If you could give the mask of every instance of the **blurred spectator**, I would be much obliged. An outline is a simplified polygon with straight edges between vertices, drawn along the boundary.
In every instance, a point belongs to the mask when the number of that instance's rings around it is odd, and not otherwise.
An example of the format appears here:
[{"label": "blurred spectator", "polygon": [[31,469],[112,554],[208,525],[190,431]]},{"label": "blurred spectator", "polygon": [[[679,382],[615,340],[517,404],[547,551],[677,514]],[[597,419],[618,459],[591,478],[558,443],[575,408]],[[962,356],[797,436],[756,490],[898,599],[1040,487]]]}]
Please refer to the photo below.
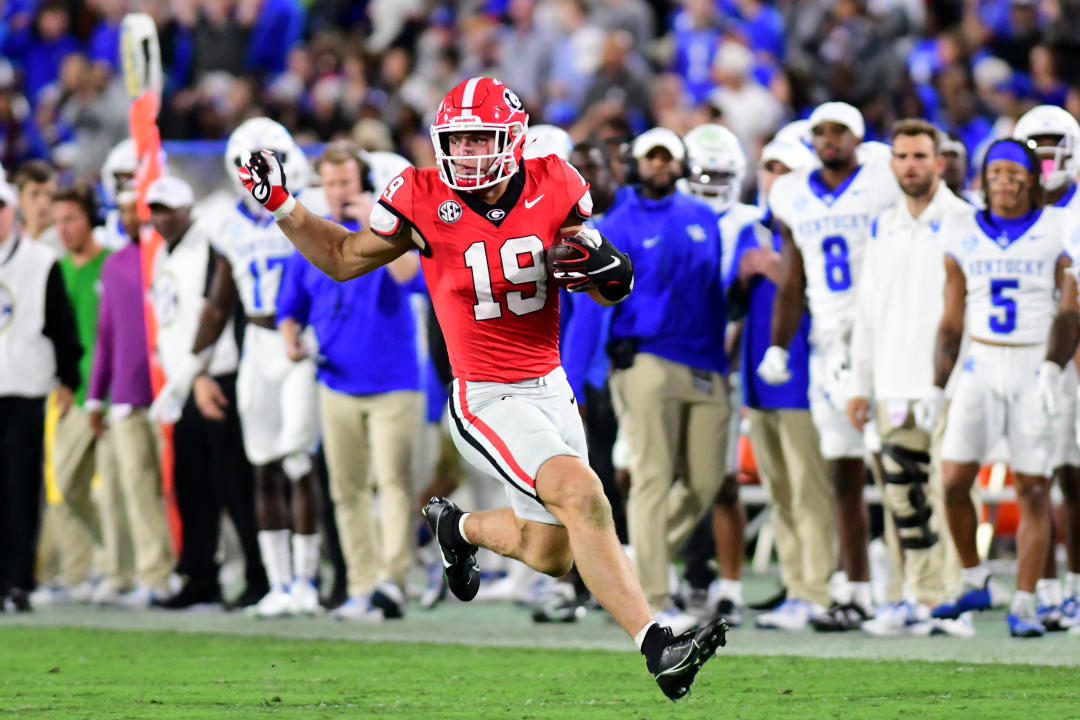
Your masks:
[{"label": "blurred spectator", "polygon": [[70,18],[65,0],[44,0],[38,5],[31,24],[5,37],[0,54],[14,62],[23,75],[25,93],[32,105],[36,104],[38,92],[58,76],[63,58],[81,49],[81,44],[70,32]]},{"label": "blurred spectator", "polygon": [[764,59],[773,62],[781,62],[785,56],[785,31],[783,18],[778,10],[768,3],[757,0],[719,0],[718,4],[722,13],[730,19],[731,28],[753,51]]},{"label": "blurred spectator", "polygon": [[21,228],[23,237],[41,242],[55,251],[59,257],[64,250],[54,223],[53,196],[56,190],[56,172],[47,162],[39,160],[31,160],[20,166],[13,177],[18,193]]},{"label": "blurred spectator", "polygon": [[703,102],[713,89],[713,62],[722,37],[718,4],[713,0],[687,0],[682,11],[674,18],[675,52],[672,69],[683,78],[687,92],[695,104]]},{"label": "blurred spectator", "polygon": [[544,81],[549,75],[555,42],[553,38],[543,29],[538,27],[533,20],[537,0],[509,0],[508,13],[511,23],[509,27],[501,28],[496,41],[499,45],[499,58],[496,76],[508,86],[513,88],[525,106],[539,109],[543,107],[542,96]]},{"label": "blurred spectator", "polygon": [[567,124],[575,118],[581,108],[585,93],[600,61],[605,33],[589,19],[587,0],[558,0],[559,31],[556,39],[550,74],[547,79],[546,95],[547,101],[543,114],[548,123]]},{"label": "blurred spectator", "polygon": [[128,110],[130,102],[120,78],[110,76],[106,65],[91,65],[83,54],[72,54],[65,59],[61,83],[70,93],[60,107],[58,119],[71,128],[77,153],[73,168],[78,178],[89,180],[95,178],[109,150],[129,133]]},{"label": "blurred spectator", "polygon": [[108,65],[112,72],[118,72],[119,65],[120,24],[124,16],[129,10],[130,3],[126,0],[94,0],[93,5],[101,15],[90,36],[87,46],[88,55],[93,62],[102,62]]},{"label": "blurred spectator", "polygon": [[1041,104],[1064,106],[1068,91],[1068,87],[1061,77],[1058,67],[1058,60],[1053,49],[1046,45],[1036,45],[1031,49],[1030,58],[1031,81],[1036,101]]},{"label": "blurred spectator", "polygon": [[756,159],[757,151],[763,140],[774,133],[783,120],[783,109],[774,96],[751,77],[753,56],[750,50],[736,42],[726,42],[721,48],[715,59],[714,73],[718,86],[709,97],[709,103],[720,111],[720,121],[735,133],[752,162]]},{"label": "blurred spectator", "polygon": [[18,92],[14,70],[7,61],[0,59],[0,163],[7,167],[15,168],[28,159],[48,157],[49,151],[48,146],[33,120],[29,105],[24,96]]},{"label": "blurred spectator", "polygon": [[79,384],[79,360],[82,350],[61,272],[54,252],[45,246],[21,239],[14,227],[16,196],[12,187],[0,181],[0,330],[0,458],[0,544],[5,550],[0,553],[0,601],[19,611],[31,610],[29,597],[34,585],[34,562],[37,548],[41,498],[46,395],[56,386],[56,401],[61,418],[70,411],[74,390]]},{"label": "blurred spectator", "polygon": [[241,22],[251,28],[245,63],[247,69],[262,75],[283,72],[288,54],[300,41],[303,33],[305,17],[304,6],[297,0],[238,0],[237,15]]},{"label": "blurred spectator", "polygon": [[634,48],[644,50],[655,36],[655,20],[652,8],[643,0],[596,0],[593,4],[595,21],[602,27],[608,30],[622,30],[630,34]]},{"label": "blurred spectator", "polygon": [[649,93],[646,78],[630,68],[630,53],[633,47],[633,36],[625,31],[614,31],[607,34],[600,63],[594,80],[585,95],[583,109],[601,105],[622,110],[627,116],[632,127],[639,131],[644,130],[650,122],[649,107]]}]

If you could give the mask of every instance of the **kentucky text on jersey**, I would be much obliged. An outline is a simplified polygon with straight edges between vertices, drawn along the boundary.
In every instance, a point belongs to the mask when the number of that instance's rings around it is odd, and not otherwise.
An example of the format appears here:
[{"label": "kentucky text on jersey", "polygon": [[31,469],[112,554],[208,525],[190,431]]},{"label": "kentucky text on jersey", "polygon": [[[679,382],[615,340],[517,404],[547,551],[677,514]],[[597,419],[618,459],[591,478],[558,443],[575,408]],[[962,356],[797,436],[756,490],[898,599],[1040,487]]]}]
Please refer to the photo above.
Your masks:
[{"label": "kentucky text on jersey", "polygon": [[868,229],[870,222],[870,216],[867,212],[859,214],[828,215],[816,218],[812,218],[799,222],[793,231],[801,235],[818,234],[828,232],[847,230],[853,230],[862,231]]},{"label": "kentucky text on jersey", "polygon": [[997,259],[971,259],[966,262],[964,268],[965,275],[969,277],[992,274],[997,275],[1003,274],[1012,275],[1043,275],[1045,268],[1045,260],[1009,258],[1001,258]]}]

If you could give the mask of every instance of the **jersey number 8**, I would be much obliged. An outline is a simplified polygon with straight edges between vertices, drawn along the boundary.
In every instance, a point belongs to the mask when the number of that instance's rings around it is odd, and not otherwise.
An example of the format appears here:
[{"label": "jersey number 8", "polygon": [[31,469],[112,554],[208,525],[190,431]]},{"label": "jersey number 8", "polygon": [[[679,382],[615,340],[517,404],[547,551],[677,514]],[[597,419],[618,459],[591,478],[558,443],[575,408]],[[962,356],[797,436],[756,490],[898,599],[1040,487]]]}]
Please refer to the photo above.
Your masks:
[{"label": "jersey number 8", "polygon": [[[523,291],[510,291],[505,294],[506,307],[516,315],[523,315],[539,311],[545,306],[547,269],[543,259],[543,241],[534,235],[507,239],[500,248],[501,271],[506,281],[513,285],[534,284],[535,290],[528,298]],[[474,306],[474,318],[479,321],[502,317],[502,307],[494,295],[485,242],[479,241],[470,245],[464,254],[465,264],[472,272],[472,279],[477,302]],[[531,264],[522,264],[526,257],[531,260]]]},{"label": "jersey number 8", "polygon": [[829,289],[834,292],[840,292],[850,289],[852,282],[848,246],[843,236],[836,235],[823,238],[822,249],[824,256],[825,277]]}]

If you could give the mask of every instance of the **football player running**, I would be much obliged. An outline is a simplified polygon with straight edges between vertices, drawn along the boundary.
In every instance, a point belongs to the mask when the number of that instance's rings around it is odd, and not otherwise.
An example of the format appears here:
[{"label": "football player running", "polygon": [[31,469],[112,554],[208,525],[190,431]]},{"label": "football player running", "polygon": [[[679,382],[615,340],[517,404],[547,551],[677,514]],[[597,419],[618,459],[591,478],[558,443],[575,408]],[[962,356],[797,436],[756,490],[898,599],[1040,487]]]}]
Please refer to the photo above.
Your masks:
[{"label": "football player running", "polygon": [[991,444],[1004,435],[1007,440],[1021,514],[1017,535],[1017,587],[1007,619],[1010,633],[1017,637],[1039,637],[1046,628],[1037,618],[1034,591],[1043,571],[1050,542],[1051,508],[1049,495],[1055,423],[1060,411],[1063,368],[1074,353],[1080,329],[1078,322],[1077,287],[1064,246],[1067,216],[1060,208],[1041,208],[1040,162],[1031,147],[1015,139],[1002,139],[989,147],[981,170],[988,207],[951,216],[943,221],[941,235],[947,239],[944,311],[937,334],[935,354],[935,388],[921,401],[923,406],[941,412],[944,385],[955,366],[966,322],[972,340],[948,414],[942,452],[946,516],[962,565],[963,589],[958,597],[933,609],[934,617],[954,618],[967,611],[987,609],[992,603],[989,569],[980,563],[975,538],[977,519],[970,492],[981,462],[985,460]]},{"label": "football player running", "polygon": [[900,193],[887,161],[859,164],[856,153],[864,132],[864,120],[857,109],[844,103],[832,102],[818,106],[809,118],[813,147],[823,167],[799,169],[776,180],[769,192],[769,203],[782,237],[780,280],[774,306],[771,344],[758,367],[758,374],[766,383],[781,384],[790,378],[787,348],[799,326],[806,294],[811,315],[810,409],[833,480],[842,568],[846,571],[850,587],[822,614],[810,619],[815,629],[829,631],[857,629],[873,612],[869,578],[867,513],[863,497],[865,474],[863,436],[848,423],[846,409],[850,359],[850,341],[855,314],[856,288],[872,219],[894,202]]},{"label": "football player running", "polygon": [[[1038,615],[1048,630],[1063,629],[1080,624],[1080,446],[1077,441],[1076,422],[1078,378],[1075,361],[1070,360],[1064,368],[1063,379],[1062,412],[1058,421],[1051,470],[1062,491],[1062,519],[1068,567],[1063,589],[1057,578],[1052,538],[1044,576],[1038,583]],[[1076,177],[1080,171],[1080,125],[1070,113],[1057,106],[1041,105],[1030,110],[1021,117],[1014,130],[1014,137],[1032,146],[1041,162],[1045,206],[1065,208],[1069,215],[1068,253],[1075,258],[1080,241],[1080,195],[1077,191]]]},{"label": "football player running", "polygon": [[[419,246],[424,274],[446,340],[455,377],[450,406],[455,444],[470,463],[504,482],[511,507],[467,514],[444,498],[432,498],[423,511],[441,547],[447,584],[459,599],[473,599],[480,581],[475,556],[478,546],[512,557],[554,577],[565,574],[574,562],[597,600],[637,643],[662,691],[673,700],[686,695],[699,668],[725,640],[726,627],[721,621],[676,637],[655,623],[631,565],[616,537],[610,507],[597,477],[587,465],[583,428],[558,356],[558,302],[552,278],[605,304],[617,303],[632,290],[633,272],[629,259],[595,231],[582,228],[592,209],[588,186],[570,165],[553,155],[522,161],[528,116],[515,93],[494,78],[472,78],[459,84],[442,100],[431,131],[438,168],[405,171],[390,183],[371,212],[370,228],[354,233],[308,212],[286,189],[286,172],[272,152],[256,152],[240,171],[240,177],[298,248],[314,264],[339,281],[358,276]],[[546,267],[545,252],[561,236],[579,249],[579,256],[556,262],[554,276]]]},{"label": "football player running", "polygon": [[[224,330],[239,298],[248,318],[237,380],[237,402],[246,454],[255,471],[258,541],[271,587],[269,593],[249,611],[256,617],[278,617],[319,611],[316,576],[320,551],[318,483],[313,475],[312,455],[317,441],[315,367],[311,358],[295,362],[287,356],[284,338],[276,328],[275,314],[277,293],[283,267],[294,249],[260,205],[252,201],[245,187],[238,185],[243,194],[237,202],[216,210],[204,220],[213,224],[214,261],[218,264],[185,370],[166,384],[155,402],[154,414],[167,420],[177,398],[185,398],[194,378],[202,373],[212,348]],[[275,121],[262,117],[246,120],[229,136],[224,163],[231,178],[251,152],[265,147],[303,187],[309,166],[287,130]],[[214,420],[226,398],[220,394],[195,394],[202,413]]]}]

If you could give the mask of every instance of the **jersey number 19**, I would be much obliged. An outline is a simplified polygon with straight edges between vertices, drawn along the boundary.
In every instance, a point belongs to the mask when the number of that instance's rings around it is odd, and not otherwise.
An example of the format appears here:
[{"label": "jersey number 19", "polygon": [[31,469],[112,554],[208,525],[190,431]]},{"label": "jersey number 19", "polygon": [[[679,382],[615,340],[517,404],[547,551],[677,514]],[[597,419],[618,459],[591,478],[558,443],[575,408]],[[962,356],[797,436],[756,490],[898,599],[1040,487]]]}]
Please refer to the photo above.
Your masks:
[{"label": "jersey number 19", "polygon": [[[516,315],[524,315],[542,310],[546,301],[546,289],[547,269],[543,259],[543,241],[534,235],[507,239],[500,248],[499,255],[501,271],[506,282],[515,285],[533,284],[534,290],[527,298],[525,292],[515,290],[505,293],[506,307]],[[470,245],[464,254],[465,264],[472,272],[472,280],[477,301],[474,307],[474,318],[479,321],[502,317],[502,307],[494,295],[485,242],[477,241]]]}]

